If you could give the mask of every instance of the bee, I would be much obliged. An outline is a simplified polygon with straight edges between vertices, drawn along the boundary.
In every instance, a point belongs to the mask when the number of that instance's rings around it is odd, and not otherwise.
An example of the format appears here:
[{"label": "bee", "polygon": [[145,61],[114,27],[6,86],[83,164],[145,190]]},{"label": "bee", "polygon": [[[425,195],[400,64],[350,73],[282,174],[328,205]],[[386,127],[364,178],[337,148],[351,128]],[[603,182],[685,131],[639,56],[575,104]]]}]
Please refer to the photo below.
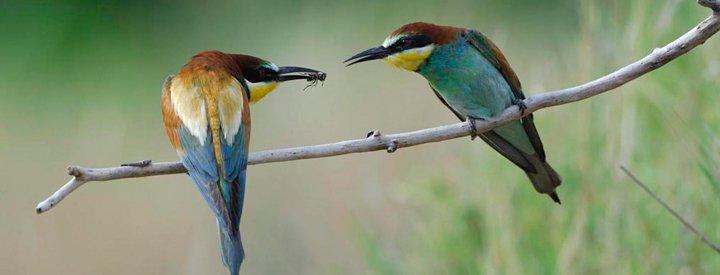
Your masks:
[{"label": "bee", "polygon": [[318,73],[314,73],[308,74],[309,78],[306,80],[311,83],[306,86],[303,90],[304,91],[309,88],[312,87],[316,87],[319,81],[320,82],[322,86],[323,85],[326,78],[326,73],[322,72],[316,72]]}]

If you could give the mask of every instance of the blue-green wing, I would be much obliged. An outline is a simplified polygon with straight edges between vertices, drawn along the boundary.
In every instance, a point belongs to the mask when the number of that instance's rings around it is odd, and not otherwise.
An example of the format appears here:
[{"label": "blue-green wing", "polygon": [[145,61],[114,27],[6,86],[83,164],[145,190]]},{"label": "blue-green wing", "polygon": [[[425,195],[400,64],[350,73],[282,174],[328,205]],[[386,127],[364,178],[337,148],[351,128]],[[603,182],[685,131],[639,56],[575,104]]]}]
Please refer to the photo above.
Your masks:
[{"label": "blue-green wing", "polygon": [[[482,33],[478,31],[468,29],[462,34],[466,41],[481,53],[502,75],[509,85],[515,98],[518,99],[526,99],[522,90],[520,82],[517,76],[510,66],[509,63],[498,47]],[[521,120],[525,132],[534,150],[542,160],[545,160],[545,152],[539,135],[533,121],[533,115],[530,114]],[[501,137],[504,134],[499,133]]]},{"label": "blue-green wing", "polygon": [[247,162],[246,129],[246,125],[241,125],[231,145],[222,137],[222,145],[223,167],[218,167],[209,130],[205,141],[201,144],[199,140],[182,126],[178,129],[185,155],[181,159],[189,174],[212,211],[223,225],[238,227],[244,199],[245,182]]},{"label": "blue-green wing", "polygon": [[509,63],[497,46],[483,34],[479,31],[467,29],[463,35],[467,42],[475,48],[500,72],[507,82],[516,98],[521,99],[525,98],[524,94],[522,93],[521,84],[517,76],[510,66]]},{"label": "blue-green wing", "polygon": [[230,211],[232,222],[232,226],[238,227],[241,216],[244,202],[247,161],[248,160],[249,126],[243,123],[240,127],[230,143],[222,137],[221,145],[223,161],[224,181],[221,181],[221,186],[225,200]]},{"label": "blue-green wing", "polygon": [[[493,130],[477,135],[490,146],[527,172],[535,173],[536,169],[519,149],[498,134]],[[465,121],[466,117],[461,114],[449,105],[445,99],[431,85],[431,88],[439,100],[458,117],[461,121]]]},{"label": "blue-green wing", "polygon": [[[224,129],[220,129],[220,139],[222,160],[219,167],[213,147],[212,134],[208,128],[205,138],[202,142],[183,125],[177,129],[181,142],[183,154],[181,160],[205,200],[218,220],[224,228],[238,228],[244,200],[245,182],[248,153],[249,119],[245,122],[241,123],[237,132],[232,135],[232,142],[228,141],[222,133]],[[242,114],[249,116],[249,112]]]},{"label": "blue-green wing", "polygon": [[221,223],[226,223],[230,221],[229,211],[220,186],[220,167],[218,167],[212,143],[212,136],[208,128],[206,138],[201,142],[197,137],[192,135],[184,124],[177,128],[184,154],[181,157],[181,161],[188,171],[188,175],[190,176],[213,213]]}]

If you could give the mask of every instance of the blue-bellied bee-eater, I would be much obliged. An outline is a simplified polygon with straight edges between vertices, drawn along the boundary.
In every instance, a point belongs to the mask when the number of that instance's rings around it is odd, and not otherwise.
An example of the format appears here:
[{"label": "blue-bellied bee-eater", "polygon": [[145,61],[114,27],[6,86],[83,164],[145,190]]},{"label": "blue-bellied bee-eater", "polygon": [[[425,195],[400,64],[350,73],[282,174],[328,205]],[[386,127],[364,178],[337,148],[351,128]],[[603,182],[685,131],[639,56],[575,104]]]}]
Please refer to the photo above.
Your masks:
[{"label": "blue-bellied bee-eater", "polygon": [[236,54],[228,54],[217,51],[206,51],[196,55],[174,76],[170,76],[164,81],[161,101],[164,125],[168,136],[180,159],[217,220],[223,262],[228,268],[231,275],[237,275],[245,255],[241,239],[239,226],[243,208],[250,132],[250,114],[249,105],[258,101],[275,89],[279,82],[297,79],[315,80],[319,78],[324,81],[325,74],[315,70],[299,67],[279,67],[269,62],[252,56]]},{"label": "blue-bellied bee-eater", "polygon": [[[518,78],[497,46],[478,30],[466,29],[418,22],[405,25],[396,30],[379,46],[359,53],[346,60],[350,65],[365,61],[381,59],[395,67],[419,73],[428,80],[431,88],[442,103],[446,106],[461,120],[469,120],[474,132],[474,120],[486,120],[501,113],[509,106],[515,104],[523,109],[522,101],[525,97]],[[526,173],[537,192],[549,195],[555,202],[561,203],[555,190],[561,183],[561,178],[547,162],[543,146],[530,114],[521,119],[483,133],[473,133],[473,137],[478,136],[498,152],[522,169]]]}]

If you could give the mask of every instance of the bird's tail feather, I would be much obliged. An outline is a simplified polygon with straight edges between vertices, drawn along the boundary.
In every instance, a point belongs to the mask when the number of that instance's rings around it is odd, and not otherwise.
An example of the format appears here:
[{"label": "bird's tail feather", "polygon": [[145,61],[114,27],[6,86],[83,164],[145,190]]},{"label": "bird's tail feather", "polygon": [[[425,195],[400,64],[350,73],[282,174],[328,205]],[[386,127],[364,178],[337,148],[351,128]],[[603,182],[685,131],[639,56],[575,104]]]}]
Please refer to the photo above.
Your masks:
[{"label": "bird's tail feather", "polygon": [[533,156],[526,155],[527,158],[537,170],[537,173],[526,172],[527,175],[537,192],[547,194],[552,198],[552,200],[559,204],[561,203],[560,199],[555,191],[558,186],[561,185],[562,179],[552,167],[546,162],[536,155],[531,155]]},{"label": "bird's tail feather", "polygon": [[223,263],[227,266],[231,275],[237,275],[245,255],[241,239],[239,230],[237,229],[233,232],[229,232],[226,228],[222,227],[218,220],[218,231],[220,242]]},{"label": "bird's tail feather", "polygon": [[[509,125],[495,130],[489,131],[478,136],[485,141],[491,147],[525,171],[537,192],[547,194],[556,202],[560,204],[560,200],[555,191],[555,190],[561,183],[561,178],[549,164],[545,161],[543,157],[536,152],[529,154],[517,148],[517,146],[510,142],[496,131],[500,131],[511,137],[513,133],[513,125]],[[521,127],[514,130],[522,131]]]}]

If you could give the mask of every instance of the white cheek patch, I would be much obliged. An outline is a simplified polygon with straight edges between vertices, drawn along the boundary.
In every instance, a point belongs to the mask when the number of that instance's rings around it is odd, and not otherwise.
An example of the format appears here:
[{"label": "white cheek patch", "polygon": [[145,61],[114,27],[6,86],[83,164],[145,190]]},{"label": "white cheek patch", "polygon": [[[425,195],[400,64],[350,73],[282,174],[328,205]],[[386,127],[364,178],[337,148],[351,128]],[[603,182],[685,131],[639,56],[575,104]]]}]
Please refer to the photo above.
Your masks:
[{"label": "white cheek patch", "polygon": [[394,35],[396,36],[391,36],[385,39],[385,40],[382,44],[383,47],[386,48],[390,47],[392,45],[400,39],[404,37],[406,37],[406,35]]},{"label": "white cheek patch", "polygon": [[205,102],[196,86],[188,87],[182,84],[180,79],[176,77],[171,85],[171,101],[176,113],[188,131],[199,140],[200,144],[203,145],[207,137],[208,122]]}]

